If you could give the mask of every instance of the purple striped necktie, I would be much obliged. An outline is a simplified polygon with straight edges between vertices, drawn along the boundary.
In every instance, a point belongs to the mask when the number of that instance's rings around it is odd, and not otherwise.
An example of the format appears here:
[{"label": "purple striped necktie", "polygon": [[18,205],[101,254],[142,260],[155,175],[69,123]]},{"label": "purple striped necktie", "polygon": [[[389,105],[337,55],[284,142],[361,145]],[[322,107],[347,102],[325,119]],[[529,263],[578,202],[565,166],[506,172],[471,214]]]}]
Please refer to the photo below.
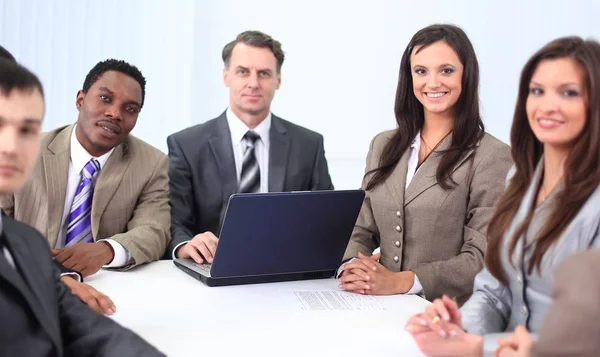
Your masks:
[{"label": "purple striped necktie", "polygon": [[81,180],[74,197],[68,219],[68,224],[65,247],[71,246],[80,242],[86,242],[91,243],[93,240],[91,229],[91,212],[94,184],[93,180],[100,170],[100,165],[98,161],[92,158],[84,167],[81,173]]}]

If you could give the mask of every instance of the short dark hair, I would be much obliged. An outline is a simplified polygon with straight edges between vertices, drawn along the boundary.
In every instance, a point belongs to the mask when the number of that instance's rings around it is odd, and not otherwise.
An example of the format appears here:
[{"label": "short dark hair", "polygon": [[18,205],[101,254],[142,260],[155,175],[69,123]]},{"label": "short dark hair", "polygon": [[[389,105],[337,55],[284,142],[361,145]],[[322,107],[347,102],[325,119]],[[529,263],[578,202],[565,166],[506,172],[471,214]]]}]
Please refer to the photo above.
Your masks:
[{"label": "short dark hair", "polygon": [[5,96],[9,96],[12,90],[16,90],[32,92],[36,89],[40,92],[42,99],[44,96],[43,87],[38,77],[26,68],[20,65],[13,60],[10,60],[6,58],[0,58],[0,93]]},{"label": "short dark hair", "polygon": [[260,31],[246,31],[239,34],[236,39],[230,42],[223,48],[222,57],[226,68],[228,68],[233,49],[239,43],[243,43],[250,46],[260,48],[269,48],[277,60],[277,72],[280,73],[282,65],[285,59],[285,55],[282,49],[280,42],[275,40],[270,36]]},{"label": "short dark hair", "polygon": [[16,61],[15,57],[6,49],[2,46],[0,44],[0,58],[3,58],[12,61]]},{"label": "short dark hair", "polygon": [[138,68],[122,60],[112,59],[107,59],[96,64],[90,71],[85,78],[83,85],[82,92],[87,93],[91,86],[107,71],[118,71],[135,79],[140,85],[142,92],[142,101],[141,106],[143,107],[145,96],[145,91],[146,79]]}]

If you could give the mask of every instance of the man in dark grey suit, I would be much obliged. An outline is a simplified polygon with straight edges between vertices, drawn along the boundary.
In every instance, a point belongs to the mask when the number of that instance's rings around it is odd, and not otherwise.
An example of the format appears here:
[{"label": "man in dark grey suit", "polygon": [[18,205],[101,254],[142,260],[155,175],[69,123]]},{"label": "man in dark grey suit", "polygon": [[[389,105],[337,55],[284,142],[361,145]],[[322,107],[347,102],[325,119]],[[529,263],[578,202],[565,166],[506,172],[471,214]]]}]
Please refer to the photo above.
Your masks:
[{"label": "man in dark grey suit", "polygon": [[[2,214],[0,218],[0,317],[0,356],[165,356],[131,331],[121,327],[111,319],[96,313],[72,294],[60,279],[60,270],[53,262],[47,240],[35,229],[6,217]],[[26,69],[12,61],[0,58],[0,195],[12,194],[22,186],[34,166],[39,152],[41,123],[44,111],[43,90],[38,78]]]},{"label": "man in dark grey suit", "polygon": [[281,67],[285,57],[280,43],[264,33],[256,31],[247,31],[225,46],[222,55],[224,63],[223,75],[224,83],[229,89],[229,108],[217,118],[174,134],[168,137],[169,156],[170,200],[172,224],[172,239],[165,257],[192,258],[198,263],[211,262],[218,242],[217,237],[229,197],[235,192],[274,192],[308,190],[329,190],[333,189],[326,162],[322,135],[291,123],[271,114],[270,107],[273,97],[281,82]]}]

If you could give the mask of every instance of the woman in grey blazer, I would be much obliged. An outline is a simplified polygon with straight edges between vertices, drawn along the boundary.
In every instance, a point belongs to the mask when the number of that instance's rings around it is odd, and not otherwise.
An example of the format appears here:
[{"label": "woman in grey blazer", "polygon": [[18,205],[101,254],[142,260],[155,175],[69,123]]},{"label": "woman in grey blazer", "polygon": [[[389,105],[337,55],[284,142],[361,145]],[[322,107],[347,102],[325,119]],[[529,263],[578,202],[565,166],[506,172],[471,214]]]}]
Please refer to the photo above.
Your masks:
[{"label": "woman in grey blazer", "polygon": [[[473,47],[467,36],[460,28],[450,25],[434,25],[422,29],[414,35],[402,57],[395,106],[395,112],[398,129],[381,133],[373,139],[367,158],[363,187],[366,191],[366,196],[345,254],[345,260],[353,259],[341,266],[340,286],[344,289],[365,294],[389,294],[416,293],[433,300],[446,291],[464,302],[472,292],[473,279],[483,266],[487,238],[485,232],[495,204],[502,192],[506,175],[512,164],[509,147],[485,132],[479,111],[479,68]],[[371,255],[380,246],[380,254]]]},{"label": "woman in grey blazer", "polygon": [[435,301],[424,313],[413,317],[407,326],[423,352],[429,356],[489,356],[496,350],[498,338],[518,325],[522,325],[534,333],[538,331],[551,302],[552,281],[559,265],[569,256],[579,251],[600,246],[600,139],[600,43],[591,40],[585,41],[577,37],[556,39],[536,53],[526,64],[521,75],[519,93],[511,133],[512,152],[516,163],[508,186],[489,225],[489,242],[485,268],[475,279],[473,295],[460,311],[455,303],[446,297]]}]

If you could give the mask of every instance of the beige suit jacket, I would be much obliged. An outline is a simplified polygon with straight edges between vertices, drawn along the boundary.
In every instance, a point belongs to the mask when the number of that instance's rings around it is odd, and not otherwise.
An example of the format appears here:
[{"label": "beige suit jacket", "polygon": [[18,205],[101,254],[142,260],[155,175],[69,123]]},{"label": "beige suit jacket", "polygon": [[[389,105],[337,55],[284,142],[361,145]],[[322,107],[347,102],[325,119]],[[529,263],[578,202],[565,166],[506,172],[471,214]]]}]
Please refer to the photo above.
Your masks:
[{"label": "beige suit jacket", "polygon": [[[486,229],[496,203],[504,189],[506,175],[512,165],[509,147],[486,133],[475,149],[467,153],[455,167],[452,176],[458,186],[445,192],[434,177],[442,155],[434,152],[421,166],[405,191],[407,168],[410,150],[406,151],[387,180],[373,189],[366,192],[366,196],[346,251],[344,259],[354,257],[359,252],[370,255],[376,247],[381,247],[381,264],[393,272],[412,270],[417,275],[427,299],[432,300],[444,294],[457,298],[461,304],[471,295],[475,275],[482,269],[487,241]],[[378,167],[383,148],[393,135],[395,131],[388,131],[379,134],[372,140],[366,163],[366,172]],[[450,147],[452,135],[448,135],[438,146],[438,152]],[[365,187],[369,176],[362,182]]]},{"label": "beige suit jacket", "polygon": [[[168,202],[168,161],[166,155],[157,149],[130,134],[124,143],[116,147],[100,173],[95,184],[91,216],[92,233],[95,240],[111,238],[123,245],[131,254],[135,263],[122,269],[124,270],[140,264],[160,259],[170,239],[170,210]],[[29,179],[19,192],[12,196],[0,197],[0,207],[8,216],[34,227],[46,236],[51,247],[55,247],[64,209],[70,159],[70,138],[74,126],[70,124],[42,135],[40,157]]]},{"label": "beige suit jacket", "polygon": [[539,333],[539,339],[533,350],[533,357],[590,357],[600,355],[600,250],[596,249],[579,253],[572,256],[563,263],[556,277],[553,295],[554,300]]}]

